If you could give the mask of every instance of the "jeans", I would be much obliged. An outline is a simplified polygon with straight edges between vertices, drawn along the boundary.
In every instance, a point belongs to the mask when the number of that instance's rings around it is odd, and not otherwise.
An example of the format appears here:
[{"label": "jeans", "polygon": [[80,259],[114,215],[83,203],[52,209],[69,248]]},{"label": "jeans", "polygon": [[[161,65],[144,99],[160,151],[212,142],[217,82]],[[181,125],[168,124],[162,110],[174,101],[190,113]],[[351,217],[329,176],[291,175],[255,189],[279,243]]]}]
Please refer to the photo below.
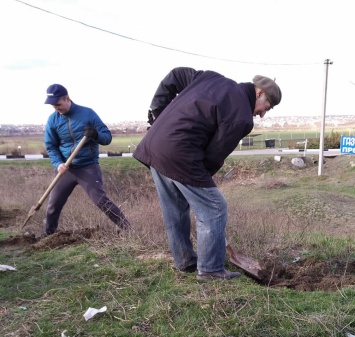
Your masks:
[{"label": "jeans", "polygon": [[[181,270],[197,262],[197,269],[202,272],[218,272],[224,270],[224,263],[226,252],[225,230],[227,221],[227,203],[223,195],[216,187],[207,188],[188,186],[164,176],[151,167],[152,174],[156,187],[159,198],[168,237],[169,243],[176,267]],[[190,235],[191,229],[190,206],[196,217],[197,247],[197,255],[194,250]]]},{"label": "jeans", "polygon": [[45,231],[47,235],[53,234],[57,230],[60,214],[68,198],[76,186],[79,185],[83,188],[91,200],[110,220],[121,228],[125,229],[129,227],[129,223],[121,211],[106,195],[105,191],[103,190],[102,175],[99,165],[95,164],[80,168],[69,168],[69,170],[62,175],[50,193],[47,207],[45,223]]}]

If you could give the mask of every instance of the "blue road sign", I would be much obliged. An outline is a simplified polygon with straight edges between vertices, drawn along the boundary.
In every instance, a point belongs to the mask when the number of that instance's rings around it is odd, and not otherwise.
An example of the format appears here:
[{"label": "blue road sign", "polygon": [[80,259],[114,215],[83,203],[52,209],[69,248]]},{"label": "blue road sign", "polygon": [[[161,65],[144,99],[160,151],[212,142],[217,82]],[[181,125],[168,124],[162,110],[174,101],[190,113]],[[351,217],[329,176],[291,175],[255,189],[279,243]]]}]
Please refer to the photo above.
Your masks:
[{"label": "blue road sign", "polygon": [[355,136],[341,136],[340,147],[340,153],[345,154],[351,154],[355,155]]}]

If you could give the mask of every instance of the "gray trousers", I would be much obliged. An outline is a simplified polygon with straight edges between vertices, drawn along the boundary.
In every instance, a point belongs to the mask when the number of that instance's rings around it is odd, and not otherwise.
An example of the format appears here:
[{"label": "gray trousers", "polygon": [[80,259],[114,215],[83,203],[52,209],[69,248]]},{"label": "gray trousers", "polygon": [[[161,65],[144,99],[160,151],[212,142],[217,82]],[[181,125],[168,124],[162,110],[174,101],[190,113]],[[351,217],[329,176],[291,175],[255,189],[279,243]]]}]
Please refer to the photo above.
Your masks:
[{"label": "gray trousers", "polygon": [[108,216],[110,220],[121,228],[126,230],[129,226],[129,223],[122,212],[106,195],[105,191],[103,190],[102,175],[100,167],[98,164],[94,164],[81,168],[69,168],[69,170],[62,175],[50,193],[46,212],[45,227],[45,231],[47,235],[53,234],[57,230],[60,215],[63,208],[73,190],[77,185],[81,186],[95,205]]}]

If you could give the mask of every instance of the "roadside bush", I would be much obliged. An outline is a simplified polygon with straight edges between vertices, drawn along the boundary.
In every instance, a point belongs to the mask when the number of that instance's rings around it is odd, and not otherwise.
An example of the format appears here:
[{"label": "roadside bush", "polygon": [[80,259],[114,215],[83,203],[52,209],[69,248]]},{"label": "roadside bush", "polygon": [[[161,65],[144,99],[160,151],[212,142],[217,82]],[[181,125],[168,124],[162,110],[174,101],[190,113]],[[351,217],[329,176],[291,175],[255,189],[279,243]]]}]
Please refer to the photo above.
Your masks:
[{"label": "roadside bush", "polygon": [[11,155],[16,156],[18,156],[22,154],[20,149],[16,149],[18,148],[11,150]]},{"label": "roadside bush", "polygon": [[47,150],[44,148],[43,148],[40,153],[45,157],[49,158],[47,157],[49,157],[48,154]]},{"label": "roadside bush", "polygon": [[[340,148],[340,142],[341,134],[337,132],[332,131],[330,135],[325,137],[324,140],[324,148],[331,149],[336,149]],[[320,141],[321,140],[313,138],[315,139],[308,139],[307,148],[310,149],[319,149],[320,143]]]}]

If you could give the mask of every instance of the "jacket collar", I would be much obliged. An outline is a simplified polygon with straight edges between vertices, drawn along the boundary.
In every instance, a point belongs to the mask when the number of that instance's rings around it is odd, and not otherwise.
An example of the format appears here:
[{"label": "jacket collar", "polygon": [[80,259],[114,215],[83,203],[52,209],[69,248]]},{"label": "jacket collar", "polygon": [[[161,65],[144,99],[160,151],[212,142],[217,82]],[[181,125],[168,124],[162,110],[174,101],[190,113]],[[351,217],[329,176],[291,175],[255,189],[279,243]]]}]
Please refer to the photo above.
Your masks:
[{"label": "jacket collar", "polygon": [[240,83],[241,86],[247,95],[250,105],[252,111],[254,111],[255,107],[256,100],[256,96],[255,87],[253,83],[247,82],[249,83]]}]

